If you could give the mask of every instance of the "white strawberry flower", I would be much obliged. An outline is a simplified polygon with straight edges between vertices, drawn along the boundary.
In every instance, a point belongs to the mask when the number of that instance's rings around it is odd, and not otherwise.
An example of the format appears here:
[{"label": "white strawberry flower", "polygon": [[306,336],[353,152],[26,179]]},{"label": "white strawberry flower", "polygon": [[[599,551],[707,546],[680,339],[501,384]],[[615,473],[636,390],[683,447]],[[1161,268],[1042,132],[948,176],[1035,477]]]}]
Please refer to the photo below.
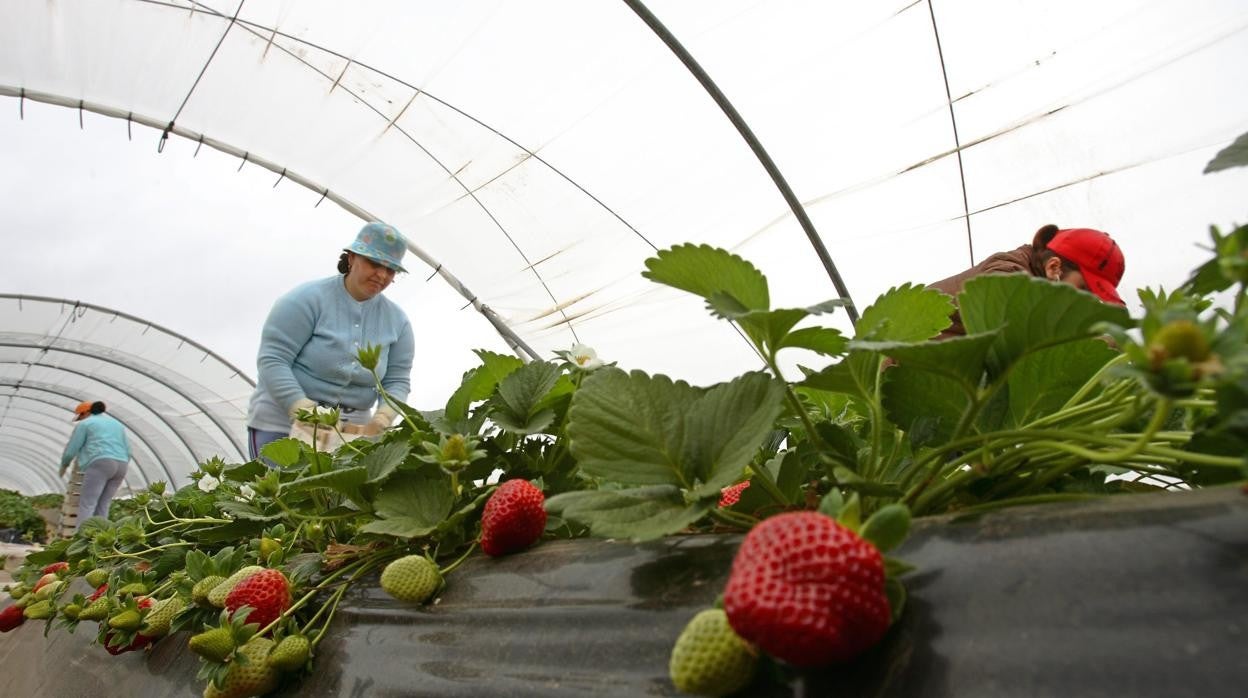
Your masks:
[{"label": "white strawberry flower", "polygon": [[603,362],[598,357],[594,349],[588,346],[578,343],[573,345],[571,349],[568,353],[568,357],[570,361],[582,370],[587,372],[592,371],[602,366]]},{"label": "white strawberry flower", "polygon": [[245,502],[250,501],[255,498],[256,494],[255,490],[248,484],[244,484],[240,486],[240,496],[235,498],[239,501],[243,501]]},{"label": "white strawberry flower", "polygon": [[204,474],[199,480],[197,484],[198,489],[206,493],[213,492],[220,484],[220,480],[208,474]]}]

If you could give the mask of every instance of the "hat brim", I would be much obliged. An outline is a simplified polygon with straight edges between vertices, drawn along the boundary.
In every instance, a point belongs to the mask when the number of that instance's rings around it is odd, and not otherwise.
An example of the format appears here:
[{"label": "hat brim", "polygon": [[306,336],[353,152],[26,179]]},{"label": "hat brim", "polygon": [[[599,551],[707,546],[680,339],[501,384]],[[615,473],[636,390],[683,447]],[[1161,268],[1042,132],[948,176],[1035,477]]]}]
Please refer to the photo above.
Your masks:
[{"label": "hat brim", "polygon": [[398,272],[407,273],[407,271],[403,266],[391,259],[381,257],[371,254],[365,253],[351,247],[343,248],[343,252],[349,252],[367,258],[392,270]]},{"label": "hat brim", "polygon": [[1083,277],[1089,291],[1100,298],[1105,302],[1124,306],[1126,305],[1118,293],[1115,285],[1110,282],[1105,278],[1084,272]]}]

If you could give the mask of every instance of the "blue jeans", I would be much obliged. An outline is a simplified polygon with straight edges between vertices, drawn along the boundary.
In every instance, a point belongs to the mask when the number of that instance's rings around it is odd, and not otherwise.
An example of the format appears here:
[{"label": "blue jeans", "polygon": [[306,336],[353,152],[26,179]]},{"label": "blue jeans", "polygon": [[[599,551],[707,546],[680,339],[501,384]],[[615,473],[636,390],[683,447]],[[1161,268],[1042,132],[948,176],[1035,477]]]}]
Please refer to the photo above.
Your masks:
[{"label": "blue jeans", "polygon": [[270,468],[278,468],[277,464],[266,458],[260,458],[260,450],[267,444],[280,439],[289,437],[289,432],[264,431],[248,427],[248,439],[249,459],[254,460],[259,459],[265,465]]},{"label": "blue jeans", "polygon": [[119,460],[101,458],[93,461],[83,470],[83,483],[79,498],[77,524],[80,528],[84,521],[94,516],[107,518],[111,502],[117,490],[124,480],[127,469],[127,463]]}]

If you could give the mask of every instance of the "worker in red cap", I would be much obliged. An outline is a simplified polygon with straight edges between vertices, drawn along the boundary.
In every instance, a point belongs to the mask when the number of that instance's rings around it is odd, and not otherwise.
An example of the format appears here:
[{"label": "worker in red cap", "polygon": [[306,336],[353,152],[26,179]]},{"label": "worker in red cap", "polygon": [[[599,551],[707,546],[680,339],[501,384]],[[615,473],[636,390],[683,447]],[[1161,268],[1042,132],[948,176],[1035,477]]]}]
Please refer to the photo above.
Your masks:
[{"label": "worker in red cap", "polygon": [[[1087,228],[1060,229],[1054,225],[1046,225],[1038,230],[1031,243],[1011,251],[996,253],[970,269],[929,286],[955,298],[969,279],[988,273],[1022,273],[1072,285],[1081,290],[1091,292],[1105,302],[1124,305],[1116,289],[1125,271],[1125,261],[1121,250],[1107,233]],[[951,317],[952,325],[939,335],[937,339],[964,335],[966,331],[956,310]]]},{"label": "worker in red cap", "polygon": [[107,518],[111,502],[125,478],[131,451],[122,423],[106,413],[106,404],[101,401],[85,401],[75,406],[75,427],[61,458],[60,475],[64,476],[69,464],[76,459],[83,474],[78,510],[78,526],[93,516]]}]

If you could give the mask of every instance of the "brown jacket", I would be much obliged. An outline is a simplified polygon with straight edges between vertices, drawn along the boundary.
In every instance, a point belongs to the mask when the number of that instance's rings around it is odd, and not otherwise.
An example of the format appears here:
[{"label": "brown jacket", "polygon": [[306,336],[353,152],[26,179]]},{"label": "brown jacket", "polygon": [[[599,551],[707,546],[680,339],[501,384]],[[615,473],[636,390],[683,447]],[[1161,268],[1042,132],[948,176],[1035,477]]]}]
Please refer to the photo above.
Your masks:
[{"label": "brown jacket", "polygon": [[[996,273],[1025,273],[1039,277],[1044,277],[1043,269],[1034,255],[1031,244],[1027,244],[1011,251],[997,253],[990,256],[972,268],[940,281],[930,284],[929,287],[944,292],[955,299],[969,279],[985,274]],[[945,339],[951,337],[965,335],[966,331],[961,320],[959,311],[955,310],[951,317],[952,322],[951,326],[933,339]]]}]

